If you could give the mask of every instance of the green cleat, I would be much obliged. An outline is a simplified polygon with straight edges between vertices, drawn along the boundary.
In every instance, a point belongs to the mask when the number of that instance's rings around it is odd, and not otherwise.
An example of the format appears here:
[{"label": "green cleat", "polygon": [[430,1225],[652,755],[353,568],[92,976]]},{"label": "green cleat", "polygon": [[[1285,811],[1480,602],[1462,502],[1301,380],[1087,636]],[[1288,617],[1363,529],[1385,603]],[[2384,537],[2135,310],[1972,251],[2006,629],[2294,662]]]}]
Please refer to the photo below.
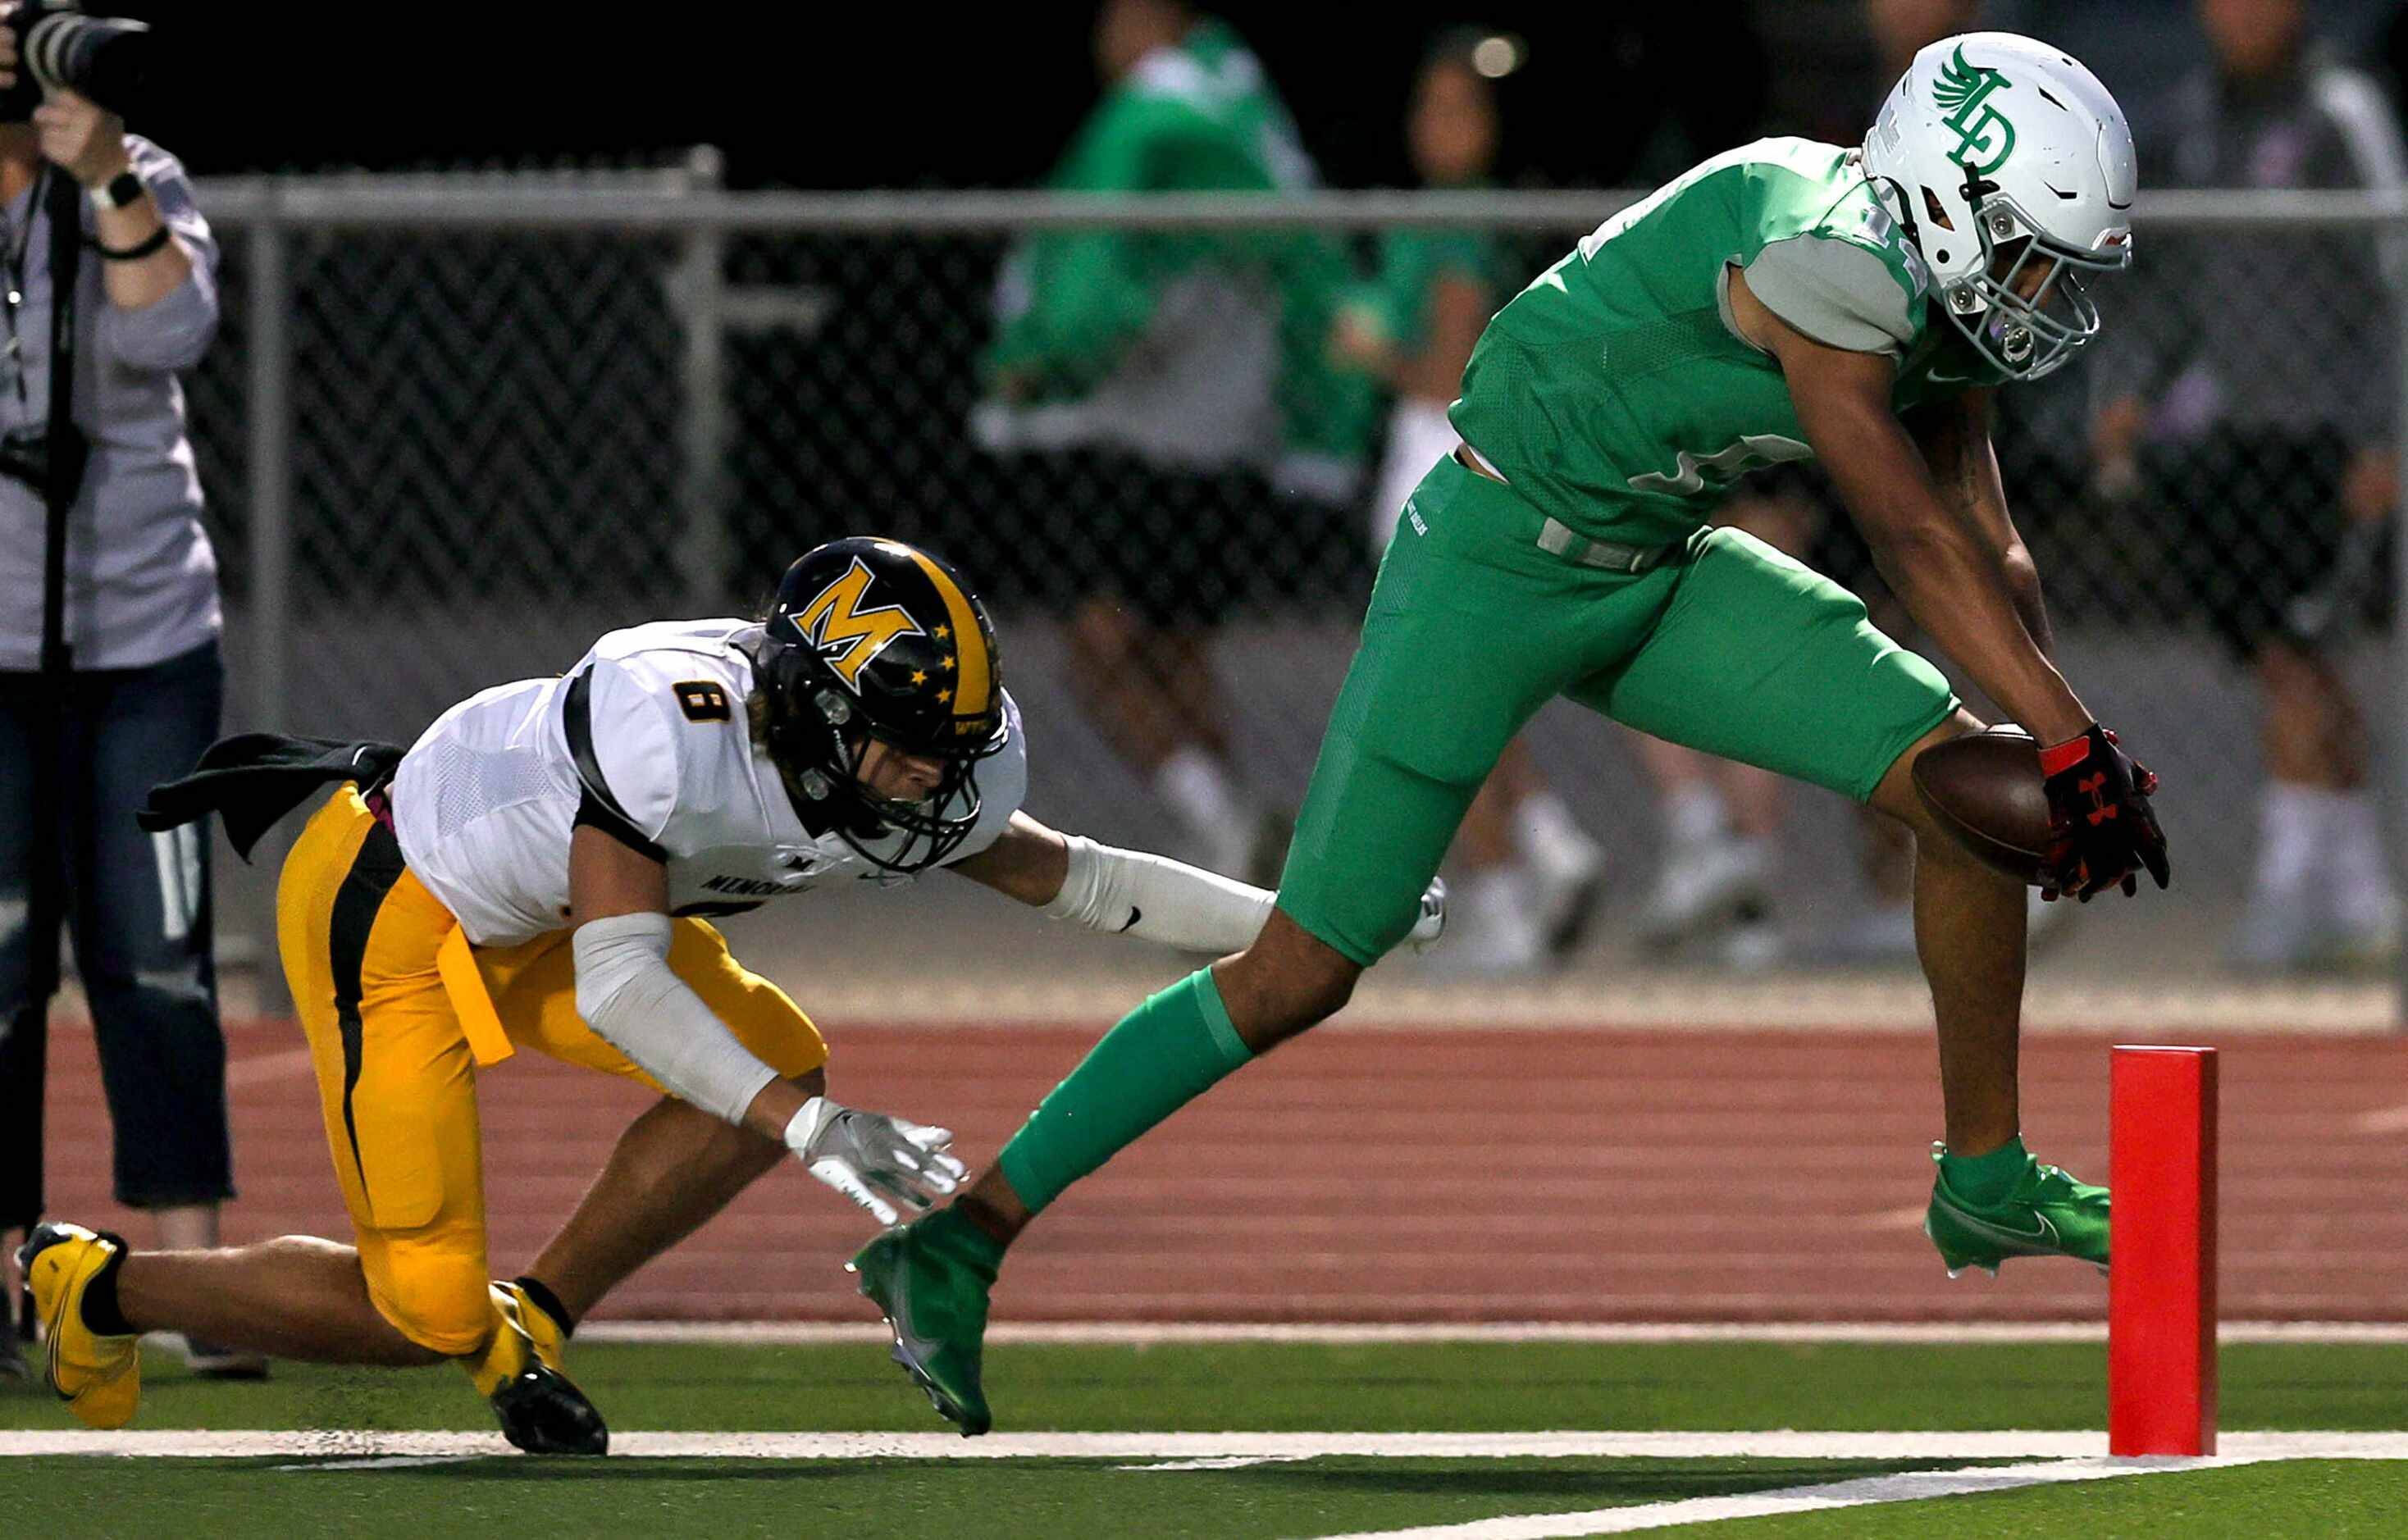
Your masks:
[{"label": "green cleat", "polygon": [[[2088,1261],[2105,1272],[2109,1263],[2110,1204],[2108,1189],[2080,1183],[2058,1167],[2042,1164],[2033,1160],[2004,1199],[1993,1205],[1974,1205],[1950,1191],[1944,1175],[1936,1175],[1923,1231],[1937,1248],[1951,1278],[1971,1267],[1981,1267],[1995,1276],[2003,1259],[2018,1256],[2064,1256]],[[1943,1144],[1934,1143],[1931,1154],[1936,1165],[1946,1151]]]},{"label": "green cleat", "polygon": [[859,1291],[878,1305],[895,1334],[892,1355],[927,1395],[938,1413],[957,1424],[965,1437],[986,1433],[993,1422],[982,1386],[982,1340],[990,1290],[996,1278],[998,1246],[950,1208],[879,1234],[846,1265],[860,1277]]}]

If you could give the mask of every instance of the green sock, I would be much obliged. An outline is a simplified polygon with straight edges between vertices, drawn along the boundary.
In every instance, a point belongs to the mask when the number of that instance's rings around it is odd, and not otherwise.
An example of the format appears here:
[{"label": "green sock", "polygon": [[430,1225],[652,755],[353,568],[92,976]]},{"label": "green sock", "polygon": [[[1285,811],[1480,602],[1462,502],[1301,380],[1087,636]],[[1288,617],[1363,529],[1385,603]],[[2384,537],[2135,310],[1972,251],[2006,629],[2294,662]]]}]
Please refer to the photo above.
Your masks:
[{"label": "green sock", "polygon": [[1237,1034],[1208,967],[1151,997],[1123,1019],[1048,1095],[1000,1153],[1000,1170],[1032,1215],[1047,1206],[1060,1192],[1254,1056]]},{"label": "green sock", "polygon": [[994,1284],[1005,1251],[1005,1244],[986,1233],[956,1208],[950,1205],[917,1222],[913,1228],[921,1242],[952,1253],[968,1265],[986,1284]]},{"label": "green sock", "polygon": [[1995,1204],[2005,1197],[2031,1162],[2019,1134],[2001,1147],[1977,1157],[1942,1156],[1940,1168],[1950,1190],[1969,1202],[1980,1205]]}]

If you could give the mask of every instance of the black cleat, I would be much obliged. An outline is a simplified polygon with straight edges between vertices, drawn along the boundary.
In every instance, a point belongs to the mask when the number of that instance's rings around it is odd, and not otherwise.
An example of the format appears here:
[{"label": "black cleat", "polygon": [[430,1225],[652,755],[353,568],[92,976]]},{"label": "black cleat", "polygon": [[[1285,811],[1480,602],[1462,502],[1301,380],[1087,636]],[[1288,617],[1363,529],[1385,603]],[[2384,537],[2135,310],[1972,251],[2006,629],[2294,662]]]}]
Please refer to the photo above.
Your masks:
[{"label": "black cleat", "polygon": [[598,1411],[568,1377],[539,1363],[532,1363],[494,1390],[488,1398],[507,1440],[520,1450],[534,1454],[604,1455],[609,1451],[609,1430]]},{"label": "black cleat", "polygon": [[460,1361],[480,1391],[488,1398],[507,1440],[517,1448],[534,1454],[603,1455],[608,1452],[609,1432],[601,1414],[565,1373],[562,1355],[567,1332],[516,1283],[494,1282],[489,1290],[495,1318],[493,1340],[481,1359]]}]

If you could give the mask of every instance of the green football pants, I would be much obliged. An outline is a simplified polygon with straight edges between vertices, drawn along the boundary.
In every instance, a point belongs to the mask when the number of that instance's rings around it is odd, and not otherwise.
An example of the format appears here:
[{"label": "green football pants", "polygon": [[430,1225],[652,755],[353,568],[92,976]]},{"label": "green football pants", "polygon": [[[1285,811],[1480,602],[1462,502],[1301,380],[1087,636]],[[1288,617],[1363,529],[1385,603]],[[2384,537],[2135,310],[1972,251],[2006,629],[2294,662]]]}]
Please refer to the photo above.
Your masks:
[{"label": "green football pants", "polygon": [[1867,799],[1902,752],[1942,721],[1957,702],[1937,669],[1870,625],[1863,603],[1828,578],[1735,529],[1699,530],[1675,559],[1636,576],[1579,565],[1537,546],[1543,517],[1509,489],[1443,459],[1414,491],[1382,564],[1357,649],[1327,726],[1283,876],[1278,903],[1298,924],[1348,957],[1368,966],[1403,938],[1470,802],[1512,737],[1556,694],[1664,739]]}]

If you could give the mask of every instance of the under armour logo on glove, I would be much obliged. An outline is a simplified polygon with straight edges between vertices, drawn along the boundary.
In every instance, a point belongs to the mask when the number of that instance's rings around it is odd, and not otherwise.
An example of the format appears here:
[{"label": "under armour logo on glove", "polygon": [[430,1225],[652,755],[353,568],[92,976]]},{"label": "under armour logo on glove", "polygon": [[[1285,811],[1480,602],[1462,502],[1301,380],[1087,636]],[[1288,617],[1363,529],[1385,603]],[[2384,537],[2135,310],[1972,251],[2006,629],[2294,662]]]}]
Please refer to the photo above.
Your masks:
[{"label": "under armour logo on glove", "polygon": [[2137,893],[2137,872],[2144,868],[2161,890],[2171,882],[2166,844],[2149,799],[2157,787],[2157,777],[2122,751],[2114,734],[2094,723],[2082,736],[2042,749],[2040,758],[2054,834],[2042,883],[2042,898],[2052,900],[2069,893],[2084,903],[2110,886],[2120,886],[2127,895]]},{"label": "under armour logo on glove", "polygon": [[2104,771],[2078,781],[2076,789],[2091,799],[2093,806],[2086,816],[2090,823],[2095,824],[2116,816],[2117,809],[2106,802],[2103,791],[2108,781]]}]

